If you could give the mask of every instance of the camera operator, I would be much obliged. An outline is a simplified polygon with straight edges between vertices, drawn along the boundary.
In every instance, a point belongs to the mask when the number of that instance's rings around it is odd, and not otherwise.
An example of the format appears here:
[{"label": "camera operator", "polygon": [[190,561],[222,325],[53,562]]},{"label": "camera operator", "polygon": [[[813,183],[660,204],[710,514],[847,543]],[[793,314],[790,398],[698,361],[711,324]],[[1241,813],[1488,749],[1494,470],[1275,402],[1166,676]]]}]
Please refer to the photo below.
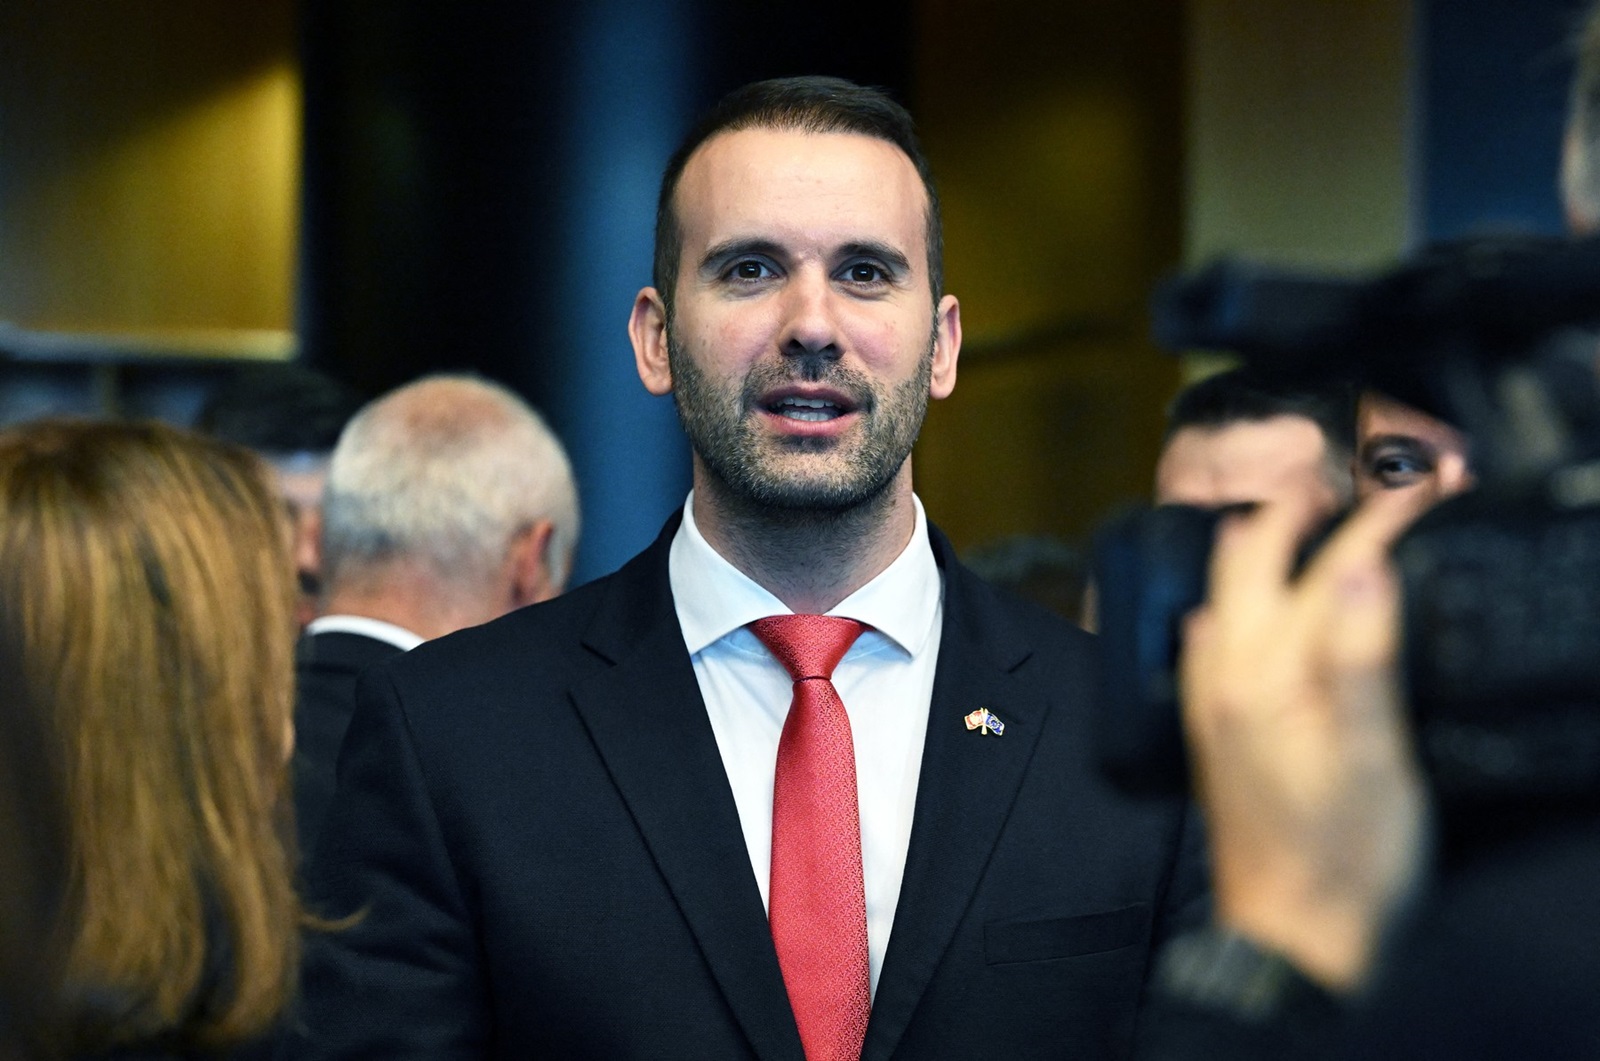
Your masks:
[{"label": "camera operator", "polygon": [[[1419,412],[1364,400],[1357,480],[1361,503],[1297,576],[1290,574],[1314,514],[1294,500],[1228,518],[1215,537],[1206,604],[1184,622],[1180,675],[1191,775],[1209,827],[1216,901],[1213,926],[1174,941],[1160,958],[1155,1032],[1142,1043],[1142,1058],[1552,1058],[1600,1056],[1600,860],[1600,785],[1489,814],[1457,821],[1413,748],[1418,732],[1401,689],[1401,592],[1389,547],[1427,504],[1470,483],[1464,437],[1430,418],[1418,430],[1375,423],[1374,412]],[[1577,64],[1562,164],[1562,191],[1570,228],[1581,236],[1600,226],[1600,5],[1594,6],[1576,42]],[[1556,613],[1567,633],[1586,630],[1587,602]],[[1379,437],[1416,438],[1433,449],[1411,451],[1364,444]],[[1592,595],[1592,578],[1570,577],[1568,602]],[[1513,686],[1508,719],[1540,694]],[[1575,740],[1564,762],[1593,762],[1593,749]],[[1542,517],[1510,509],[1526,526]],[[1548,762],[1531,760],[1536,779]]]},{"label": "camera operator", "polygon": [[1395,493],[1370,498],[1327,542],[1297,579],[1289,578],[1296,549],[1314,516],[1301,501],[1285,501],[1223,523],[1212,555],[1210,598],[1186,623],[1181,663],[1186,727],[1197,790],[1210,830],[1216,900],[1215,925],[1170,946],[1158,980],[1163,1016],[1145,1057],[1403,1057],[1408,1058],[1593,1057],[1600,1043],[1600,917],[1588,913],[1600,884],[1600,831],[1589,808],[1547,820],[1434,881],[1429,871],[1428,803],[1413,750],[1398,682],[1399,593],[1386,551],[1427,500],[1423,495]]},{"label": "camera operator", "polygon": [[1164,1022],[1155,1057],[1333,1055],[1342,1016],[1340,1001],[1363,988],[1385,927],[1420,878],[1425,858],[1425,796],[1406,738],[1395,673],[1397,590],[1385,559],[1386,546],[1424,503],[1416,494],[1378,494],[1345,523],[1294,583],[1288,579],[1296,551],[1317,515],[1305,498],[1288,498],[1224,520],[1213,548],[1209,602],[1186,621],[1181,665],[1186,729],[1197,793],[1207,818],[1213,863],[1215,925],[1205,932],[1180,939],[1163,958]]},{"label": "camera operator", "polygon": [[1184,504],[1212,508],[1255,504],[1290,493],[1308,494],[1327,514],[1348,506],[1352,498],[1356,418],[1351,390],[1347,387],[1292,385],[1245,368],[1234,368],[1207,377],[1181,390],[1169,406],[1167,428],[1155,472],[1155,497],[1158,504]]}]

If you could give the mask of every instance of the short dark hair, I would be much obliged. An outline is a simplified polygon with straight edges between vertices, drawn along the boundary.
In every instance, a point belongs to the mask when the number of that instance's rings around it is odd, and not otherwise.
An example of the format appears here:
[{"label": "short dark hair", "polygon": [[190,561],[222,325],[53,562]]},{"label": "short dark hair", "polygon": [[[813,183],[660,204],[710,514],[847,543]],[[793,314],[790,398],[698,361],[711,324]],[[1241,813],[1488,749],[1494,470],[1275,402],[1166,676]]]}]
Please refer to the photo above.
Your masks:
[{"label": "short dark hair", "polygon": [[688,160],[700,146],[718,134],[754,128],[823,133],[852,133],[887,141],[902,150],[915,167],[927,195],[926,236],[930,285],[935,301],[942,295],[942,230],[939,201],[930,166],[917,137],[911,115],[882,89],[861,86],[842,78],[818,76],[802,76],[753,82],[729,93],[696,124],[667,163],[660,188],[656,222],[653,282],[670,312],[682,253],[682,238],[675,207],[675,193]]},{"label": "short dark hair", "polygon": [[1292,383],[1246,368],[1236,368],[1207,377],[1180,391],[1169,407],[1165,440],[1187,427],[1217,428],[1243,422],[1256,422],[1280,416],[1299,416],[1311,420],[1322,432],[1331,458],[1349,461],[1356,446],[1356,393],[1349,385]]},{"label": "short dark hair", "polygon": [[196,417],[197,430],[259,453],[277,457],[300,453],[330,454],[345,424],[362,407],[361,395],[326,375],[293,363],[269,363],[240,368],[218,385]]}]

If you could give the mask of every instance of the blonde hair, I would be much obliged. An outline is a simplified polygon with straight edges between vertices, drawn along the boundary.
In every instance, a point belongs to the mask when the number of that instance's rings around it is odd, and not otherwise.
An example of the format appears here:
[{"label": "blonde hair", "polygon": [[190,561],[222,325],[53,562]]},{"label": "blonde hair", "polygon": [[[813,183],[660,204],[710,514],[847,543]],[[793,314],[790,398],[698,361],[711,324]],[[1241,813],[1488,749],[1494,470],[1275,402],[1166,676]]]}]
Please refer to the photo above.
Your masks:
[{"label": "blonde hair", "polygon": [[209,1050],[242,1042],[266,1030],[289,999],[297,966],[300,908],[295,893],[286,759],[293,710],[293,572],[283,514],[261,463],[242,449],[160,424],[51,421],[0,431],[0,585],[17,618],[25,672],[53,717],[63,753],[70,858],[64,930],[66,993],[61,1047],[78,1052],[157,1038]]}]

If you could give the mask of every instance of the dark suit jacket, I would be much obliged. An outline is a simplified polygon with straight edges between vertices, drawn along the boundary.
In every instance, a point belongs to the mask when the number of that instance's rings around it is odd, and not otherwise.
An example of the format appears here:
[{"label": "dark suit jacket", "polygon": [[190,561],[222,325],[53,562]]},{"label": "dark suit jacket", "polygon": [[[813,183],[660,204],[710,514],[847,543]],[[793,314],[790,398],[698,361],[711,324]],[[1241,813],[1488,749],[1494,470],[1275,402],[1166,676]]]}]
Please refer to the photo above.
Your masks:
[{"label": "dark suit jacket", "polygon": [[[673,521],[654,546],[614,575],[550,602],[424,646],[367,674],[340,764],[339,790],[313,870],[321,913],[367,912],[355,927],[312,940],[295,1058],[799,1058],[803,1056],[730,790],[673,608],[666,565]],[[962,567],[936,531],[933,544],[945,578],[944,627],[901,897],[867,1033],[865,1058],[1100,1058],[1128,1053],[1152,947],[1202,885],[1198,864],[1175,873],[1186,834],[1179,805],[1130,803],[1108,789],[1093,766],[1088,711],[1092,640],[1062,620],[994,591]],[[999,739],[966,729],[964,715],[986,706],[1007,725]]]},{"label": "dark suit jacket", "polygon": [[297,830],[302,855],[310,855],[334,790],[337,755],[354,709],[356,682],[362,670],[400,653],[400,649],[385,641],[353,633],[331,632],[302,636],[296,647],[296,704],[295,711],[294,790]]}]

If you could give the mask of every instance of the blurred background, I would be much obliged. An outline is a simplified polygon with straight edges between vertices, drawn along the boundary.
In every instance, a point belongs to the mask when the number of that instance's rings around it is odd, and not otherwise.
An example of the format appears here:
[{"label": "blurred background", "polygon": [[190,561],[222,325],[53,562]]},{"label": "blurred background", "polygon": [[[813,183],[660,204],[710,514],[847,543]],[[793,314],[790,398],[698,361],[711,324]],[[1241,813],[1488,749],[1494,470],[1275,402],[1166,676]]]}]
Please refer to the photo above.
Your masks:
[{"label": "blurred background", "polygon": [[1078,540],[1110,506],[1148,493],[1166,401],[1199,362],[1174,360],[1150,346],[1145,308],[1152,283],[1173,269],[1231,252],[1288,264],[1356,270],[1382,264],[1422,241],[1496,230],[1561,231],[1555,183],[1569,64],[1566,44],[1583,0],[888,0],[870,5],[746,5],[697,0],[591,0],[570,4],[404,0],[8,0],[0,6],[0,423],[54,411],[150,415],[188,423],[222,374],[245,361],[297,359],[373,395],[430,370],[475,370],[514,387],[545,411],[571,450],[586,518],[575,581],[605,574],[650,540],[688,488],[688,457],[668,401],[649,398],[636,380],[624,326],[634,293],[647,282],[659,169],[696,113],[729,88],[756,77],[826,72],[888,87],[916,114],[945,202],[947,288],[961,297],[966,335],[956,396],[933,407],[914,458],[920,495],[959,548],[1018,533]]}]

